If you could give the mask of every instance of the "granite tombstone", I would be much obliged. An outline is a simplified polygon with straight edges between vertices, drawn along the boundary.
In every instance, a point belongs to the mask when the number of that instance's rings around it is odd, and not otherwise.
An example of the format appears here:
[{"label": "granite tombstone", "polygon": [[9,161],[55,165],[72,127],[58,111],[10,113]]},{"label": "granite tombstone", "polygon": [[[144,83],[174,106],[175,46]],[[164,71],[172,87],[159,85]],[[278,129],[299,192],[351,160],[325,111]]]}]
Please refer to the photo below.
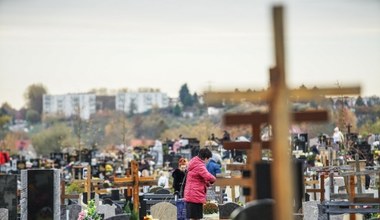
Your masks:
[{"label": "granite tombstone", "polygon": [[8,212],[7,216],[9,216],[9,219],[16,219],[17,217],[17,175],[0,175],[0,208],[6,208]]},{"label": "granite tombstone", "polygon": [[151,212],[152,217],[156,219],[175,220],[177,220],[177,207],[174,205],[170,203],[166,202],[161,202],[152,206],[150,210]]},{"label": "granite tombstone", "polygon": [[21,211],[21,220],[27,220],[44,219],[60,219],[60,171],[55,169],[33,169],[31,170],[21,170],[21,195],[20,199]]},{"label": "granite tombstone", "polygon": [[219,209],[219,218],[222,219],[229,219],[230,217],[230,216],[234,210],[239,208],[242,207],[237,204],[232,202],[228,202],[228,203],[218,205]]}]

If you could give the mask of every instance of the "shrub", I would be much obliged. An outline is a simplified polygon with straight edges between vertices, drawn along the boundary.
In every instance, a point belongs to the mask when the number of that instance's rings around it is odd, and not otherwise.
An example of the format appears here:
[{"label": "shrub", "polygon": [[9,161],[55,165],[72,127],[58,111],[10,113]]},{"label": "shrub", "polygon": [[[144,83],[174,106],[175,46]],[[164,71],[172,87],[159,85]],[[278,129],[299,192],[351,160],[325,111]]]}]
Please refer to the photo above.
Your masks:
[{"label": "shrub", "polygon": [[204,204],[203,209],[203,213],[206,214],[210,214],[217,213],[218,211],[218,207],[215,203],[207,202],[208,203]]}]

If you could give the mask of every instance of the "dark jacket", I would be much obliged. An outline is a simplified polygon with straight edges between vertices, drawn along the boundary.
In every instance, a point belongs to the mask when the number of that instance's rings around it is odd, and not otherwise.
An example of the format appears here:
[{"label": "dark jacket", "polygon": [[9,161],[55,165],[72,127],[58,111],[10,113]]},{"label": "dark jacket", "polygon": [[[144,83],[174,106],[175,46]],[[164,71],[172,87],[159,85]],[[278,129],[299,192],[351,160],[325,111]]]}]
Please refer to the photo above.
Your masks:
[{"label": "dark jacket", "polygon": [[210,159],[206,166],[206,167],[209,173],[210,172],[213,176],[217,177],[216,176],[217,173],[221,173],[221,166],[212,159]]},{"label": "dark jacket", "polygon": [[180,168],[179,170],[178,168],[174,170],[172,174],[173,180],[173,184],[174,192],[180,192],[181,187],[185,174],[185,172],[180,170]]}]

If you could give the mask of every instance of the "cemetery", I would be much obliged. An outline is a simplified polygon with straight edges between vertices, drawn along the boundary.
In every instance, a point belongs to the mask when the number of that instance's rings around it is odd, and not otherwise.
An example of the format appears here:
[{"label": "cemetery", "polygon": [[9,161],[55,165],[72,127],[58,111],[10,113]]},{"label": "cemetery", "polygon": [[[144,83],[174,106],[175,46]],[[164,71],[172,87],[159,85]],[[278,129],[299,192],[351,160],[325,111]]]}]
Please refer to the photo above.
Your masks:
[{"label": "cemetery", "polygon": [[[173,172],[182,166],[181,158],[188,161],[197,156],[201,148],[209,148],[221,171],[215,174],[216,180],[207,189],[207,201],[203,206],[203,219],[232,219],[236,220],[257,219],[265,220],[276,219],[380,219],[380,151],[378,142],[359,136],[347,126],[338,128],[342,131],[342,141],[335,141],[334,136],[322,135],[310,138],[307,133],[289,133],[289,125],[293,123],[317,123],[329,120],[328,112],[322,109],[317,109],[312,111],[296,112],[289,110],[288,103],[297,100],[308,100],[330,95],[358,95],[361,87],[328,88],[316,90],[300,89],[289,89],[286,84],[284,55],[283,8],[279,5],[273,9],[273,18],[276,65],[269,70],[270,86],[268,90],[259,92],[242,92],[234,91],[206,92],[204,96],[206,103],[213,104],[221,102],[237,103],[243,100],[251,102],[266,102],[269,108],[264,112],[223,114],[223,125],[229,127],[245,125],[250,126],[251,136],[242,141],[234,137],[211,140],[205,144],[201,143],[195,138],[182,138],[179,143],[155,141],[154,146],[128,147],[123,150],[107,154],[93,149],[83,149],[71,152],[52,152],[49,158],[34,158],[29,160],[19,157],[7,161],[9,169],[0,173],[0,219],[43,219],[66,220],[98,219],[113,220],[165,220],[186,219],[186,203],[180,192],[174,190]],[[262,138],[262,128],[270,125],[268,138]],[[164,154],[163,145],[169,150]]]}]

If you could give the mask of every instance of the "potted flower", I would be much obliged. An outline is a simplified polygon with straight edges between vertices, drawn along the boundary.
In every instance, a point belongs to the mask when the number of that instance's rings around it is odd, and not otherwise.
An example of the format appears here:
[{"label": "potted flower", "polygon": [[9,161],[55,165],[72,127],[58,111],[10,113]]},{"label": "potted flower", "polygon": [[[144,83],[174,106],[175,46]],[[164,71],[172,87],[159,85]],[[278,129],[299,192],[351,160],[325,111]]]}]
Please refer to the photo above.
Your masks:
[{"label": "potted flower", "polygon": [[87,210],[81,211],[78,216],[78,220],[100,220],[102,219],[100,215],[96,212],[96,208],[94,200],[90,200],[88,203],[88,205]]}]

